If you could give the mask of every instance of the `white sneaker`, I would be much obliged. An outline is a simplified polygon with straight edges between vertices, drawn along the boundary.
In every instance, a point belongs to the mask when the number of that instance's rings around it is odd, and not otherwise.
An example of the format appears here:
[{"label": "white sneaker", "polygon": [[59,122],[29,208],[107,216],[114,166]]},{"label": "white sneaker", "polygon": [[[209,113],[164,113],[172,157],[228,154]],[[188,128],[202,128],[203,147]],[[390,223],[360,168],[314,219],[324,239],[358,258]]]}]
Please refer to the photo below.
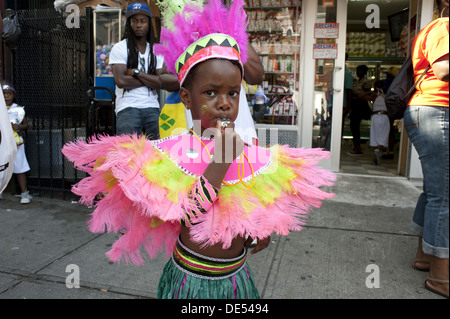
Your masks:
[{"label": "white sneaker", "polygon": [[379,149],[374,149],[373,154],[373,159],[374,163],[376,166],[380,165],[380,163],[381,153]]},{"label": "white sneaker", "polygon": [[20,203],[23,204],[27,204],[31,202],[32,197],[29,193],[29,191],[25,191],[27,192],[21,193],[21,198]]}]

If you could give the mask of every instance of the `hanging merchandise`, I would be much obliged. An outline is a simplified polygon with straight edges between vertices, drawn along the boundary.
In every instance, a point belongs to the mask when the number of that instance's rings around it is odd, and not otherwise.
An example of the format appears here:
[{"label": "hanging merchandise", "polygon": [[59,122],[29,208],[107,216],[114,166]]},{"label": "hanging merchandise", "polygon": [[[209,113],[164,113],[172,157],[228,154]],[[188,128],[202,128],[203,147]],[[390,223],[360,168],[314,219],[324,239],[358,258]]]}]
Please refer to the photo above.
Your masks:
[{"label": "hanging merchandise", "polygon": [[12,50],[18,49],[17,48],[17,47],[20,37],[21,30],[17,15],[15,12],[14,12],[9,15],[3,19],[3,24],[2,39],[8,47]]},{"label": "hanging merchandise", "polygon": [[[299,70],[301,34],[302,2],[293,0],[281,0],[277,1],[261,0],[246,1],[245,9],[249,22],[247,30],[251,45],[259,56],[265,73],[262,85],[268,100],[265,104],[265,109],[256,104],[253,105],[253,117],[256,121],[256,129],[265,128],[261,125],[273,124],[282,125],[297,125],[297,112],[294,96],[298,97],[300,78]],[[256,91],[248,89],[246,92],[248,101],[255,100]]]}]

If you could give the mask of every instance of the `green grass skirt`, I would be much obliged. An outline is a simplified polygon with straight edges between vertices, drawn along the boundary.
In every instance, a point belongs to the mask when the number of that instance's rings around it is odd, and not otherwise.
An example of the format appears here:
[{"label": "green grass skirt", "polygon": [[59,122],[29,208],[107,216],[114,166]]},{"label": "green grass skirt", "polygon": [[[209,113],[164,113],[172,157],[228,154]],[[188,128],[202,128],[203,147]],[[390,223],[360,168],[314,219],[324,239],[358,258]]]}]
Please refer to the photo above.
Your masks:
[{"label": "green grass skirt", "polygon": [[186,273],[178,268],[170,258],[165,267],[159,282],[157,294],[157,299],[259,299],[260,297],[254,283],[253,275],[247,264],[237,273],[227,278],[217,280],[200,278]]}]

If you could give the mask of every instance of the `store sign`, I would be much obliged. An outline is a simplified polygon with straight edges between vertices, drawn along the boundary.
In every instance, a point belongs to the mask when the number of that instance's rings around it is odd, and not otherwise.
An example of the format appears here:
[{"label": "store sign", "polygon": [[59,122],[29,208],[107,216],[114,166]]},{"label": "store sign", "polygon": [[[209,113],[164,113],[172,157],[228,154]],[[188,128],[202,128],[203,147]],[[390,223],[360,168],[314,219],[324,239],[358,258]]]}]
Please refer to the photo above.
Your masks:
[{"label": "store sign", "polygon": [[339,36],[339,23],[315,23],[314,28],[314,38],[318,39],[327,38],[332,38],[337,39]]},{"label": "store sign", "polygon": [[316,59],[337,59],[337,51],[338,53],[337,47],[337,43],[321,43],[317,44],[313,44],[313,58]]},{"label": "store sign", "polygon": [[323,8],[330,7],[334,7],[335,5],[335,1],[333,0],[323,0],[322,2],[322,6]]}]

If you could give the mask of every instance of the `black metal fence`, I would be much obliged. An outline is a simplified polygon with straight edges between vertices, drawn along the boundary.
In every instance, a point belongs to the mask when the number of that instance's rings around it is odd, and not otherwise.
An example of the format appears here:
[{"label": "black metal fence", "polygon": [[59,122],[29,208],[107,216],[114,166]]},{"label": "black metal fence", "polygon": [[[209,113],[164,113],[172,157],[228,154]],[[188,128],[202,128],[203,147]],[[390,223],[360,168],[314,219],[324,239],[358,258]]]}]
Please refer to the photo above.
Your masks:
[{"label": "black metal fence", "polygon": [[67,28],[66,23],[66,18],[52,8],[35,10],[17,11],[22,30],[20,42],[17,50],[14,54],[13,67],[14,84],[17,92],[16,99],[18,104],[25,106],[26,114],[30,127],[26,136],[26,153],[31,169],[28,175],[28,186],[32,193],[37,193],[41,196],[64,196],[69,193],[71,184],[84,176],[78,171],[74,170],[71,164],[66,161],[61,153],[61,148],[66,142],[92,135],[91,125],[92,121],[89,110],[90,102],[87,94],[89,87],[90,25],[86,16],[80,16],[80,28]]}]

